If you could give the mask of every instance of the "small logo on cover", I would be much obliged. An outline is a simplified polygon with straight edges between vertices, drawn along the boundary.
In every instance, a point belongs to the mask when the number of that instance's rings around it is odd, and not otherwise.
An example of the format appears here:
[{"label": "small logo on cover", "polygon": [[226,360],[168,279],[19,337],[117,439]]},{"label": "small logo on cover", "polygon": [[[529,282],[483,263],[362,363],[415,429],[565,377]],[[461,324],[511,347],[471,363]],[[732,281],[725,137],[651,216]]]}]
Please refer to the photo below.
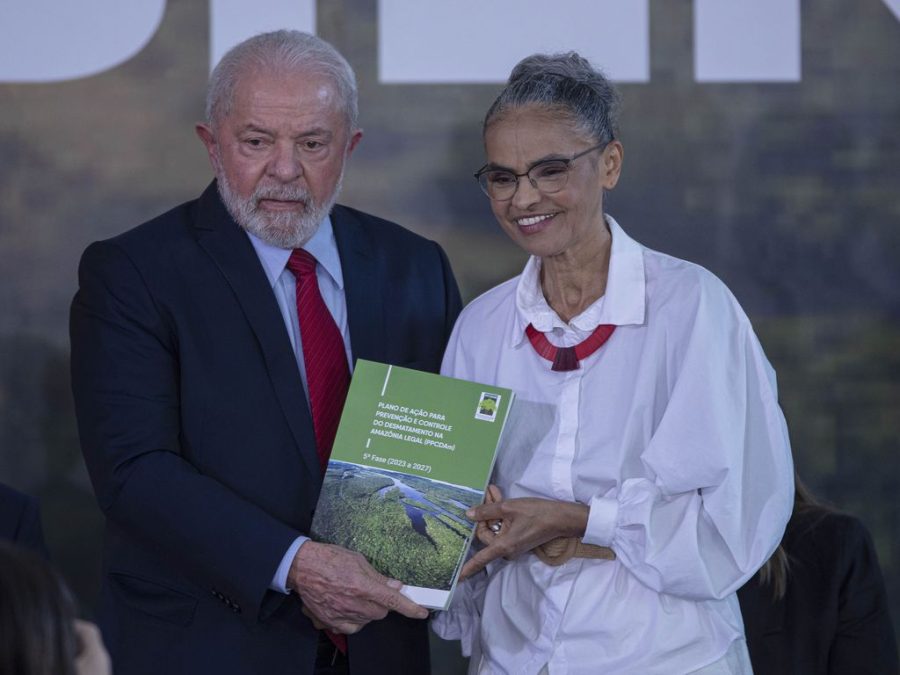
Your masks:
[{"label": "small logo on cover", "polygon": [[495,421],[499,404],[501,399],[501,395],[487,392],[482,392],[474,417],[477,419],[493,422]]}]

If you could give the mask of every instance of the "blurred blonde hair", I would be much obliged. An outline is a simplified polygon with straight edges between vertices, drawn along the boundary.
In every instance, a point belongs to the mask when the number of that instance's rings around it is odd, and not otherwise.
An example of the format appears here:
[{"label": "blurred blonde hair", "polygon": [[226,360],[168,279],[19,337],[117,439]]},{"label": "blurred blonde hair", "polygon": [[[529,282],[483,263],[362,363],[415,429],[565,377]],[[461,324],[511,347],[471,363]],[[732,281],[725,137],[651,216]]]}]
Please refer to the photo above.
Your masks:
[{"label": "blurred blonde hair", "polygon": [[[784,548],[783,543],[780,543],[776,550],[759,571],[760,585],[771,585],[774,599],[778,600],[784,597],[787,587],[790,565],[789,556]],[[795,491],[792,518],[800,514],[817,511],[824,515],[834,510],[816,498],[795,471],[794,476]]]}]

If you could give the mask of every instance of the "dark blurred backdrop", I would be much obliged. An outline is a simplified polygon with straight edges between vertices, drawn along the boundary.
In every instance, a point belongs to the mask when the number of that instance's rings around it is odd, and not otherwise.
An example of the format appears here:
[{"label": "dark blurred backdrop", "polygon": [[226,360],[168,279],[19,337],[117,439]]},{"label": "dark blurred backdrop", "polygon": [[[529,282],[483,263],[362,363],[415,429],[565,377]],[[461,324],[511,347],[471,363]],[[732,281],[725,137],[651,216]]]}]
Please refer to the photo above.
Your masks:
[{"label": "dark blurred backdrop", "polygon": [[[801,2],[802,79],[778,83],[697,83],[693,74],[693,3],[689,0],[650,0],[650,80],[645,83],[622,83],[625,174],[606,206],[632,236],[647,245],[706,266],[726,282],[747,311],[776,370],[798,468],[818,496],[862,518],[873,534],[888,586],[895,623],[900,619],[900,214],[900,21],[887,0],[812,0]],[[0,480],[41,497],[48,547],[89,612],[98,587],[101,520],[78,449],[68,375],[67,319],[79,254],[89,242],[116,234],[198,194],[211,178],[206,158],[192,125],[201,118],[209,57],[209,8],[206,2],[169,0],[158,31],[141,51],[121,65],[91,77],[48,84],[0,84]],[[500,87],[495,84],[379,84],[377,6],[374,0],[331,0],[317,3],[317,31],[346,55],[359,74],[364,139],[351,161],[341,201],[394,220],[441,243],[447,249],[466,299],[519,272],[523,257],[496,228],[486,201],[469,175],[482,163],[479,121]],[[439,646],[435,673],[459,672],[461,665]],[[518,20],[510,11],[509,31]]]}]

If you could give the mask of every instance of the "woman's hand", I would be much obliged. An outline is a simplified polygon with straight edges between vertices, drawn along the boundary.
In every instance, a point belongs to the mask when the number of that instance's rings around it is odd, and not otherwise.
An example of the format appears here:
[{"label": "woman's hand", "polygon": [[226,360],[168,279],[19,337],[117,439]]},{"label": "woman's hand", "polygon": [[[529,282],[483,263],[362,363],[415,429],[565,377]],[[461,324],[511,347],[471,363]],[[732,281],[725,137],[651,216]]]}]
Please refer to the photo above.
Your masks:
[{"label": "woman's hand", "polygon": [[[503,525],[501,520],[488,521],[486,520],[477,520],[475,534],[478,539],[484,546],[488,546],[494,542]],[[484,504],[494,504],[502,501],[502,492],[496,485],[489,485],[485,495]],[[473,514],[472,519],[475,520],[474,515],[477,511],[477,508],[466,513],[468,517],[471,512]]]},{"label": "woman's hand", "polygon": [[460,574],[461,580],[479,571],[492,561],[502,557],[511,559],[557,537],[564,536],[582,536],[586,528],[589,508],[584,504],[536,498],[522,498],[503,500],[501,490],[492,484],[488,489],[484,504],[466,511],[467,518],[477,521],[476,536],[486,546],[465,563]]}]

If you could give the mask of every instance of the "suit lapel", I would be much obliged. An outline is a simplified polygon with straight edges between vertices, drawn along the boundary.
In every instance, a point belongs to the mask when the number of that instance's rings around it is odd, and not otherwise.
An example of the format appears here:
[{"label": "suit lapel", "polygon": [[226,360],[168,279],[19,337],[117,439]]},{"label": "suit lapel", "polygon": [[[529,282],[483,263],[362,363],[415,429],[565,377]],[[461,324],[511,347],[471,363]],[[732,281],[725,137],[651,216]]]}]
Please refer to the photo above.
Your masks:
[{"label": "suit lapel", "polygon": [[379,274],[375,253],[376,249],[370,232],[365,229],[358,216],[353,212],[341,206],[335,206],[331,214],[332,224],[339,253],[344,280],[352,354],[355,360],[359,358],[378,361],[383,360],[385,333],[382,303],[391,301],[383,293],[384,281],[383,274]]},{"label": "suit lapel", "polygon": [[212,183],[200,198],[195,215],[194,223],[198,233],[198,243],[213,259],[232,290],[255,335],[277,398],[304,462],[311,476],[319,476],[321,472],[316,452],[312,421],[292,347],[270,285],[249,239],[230,216],[218,196],[216,184]]}]

